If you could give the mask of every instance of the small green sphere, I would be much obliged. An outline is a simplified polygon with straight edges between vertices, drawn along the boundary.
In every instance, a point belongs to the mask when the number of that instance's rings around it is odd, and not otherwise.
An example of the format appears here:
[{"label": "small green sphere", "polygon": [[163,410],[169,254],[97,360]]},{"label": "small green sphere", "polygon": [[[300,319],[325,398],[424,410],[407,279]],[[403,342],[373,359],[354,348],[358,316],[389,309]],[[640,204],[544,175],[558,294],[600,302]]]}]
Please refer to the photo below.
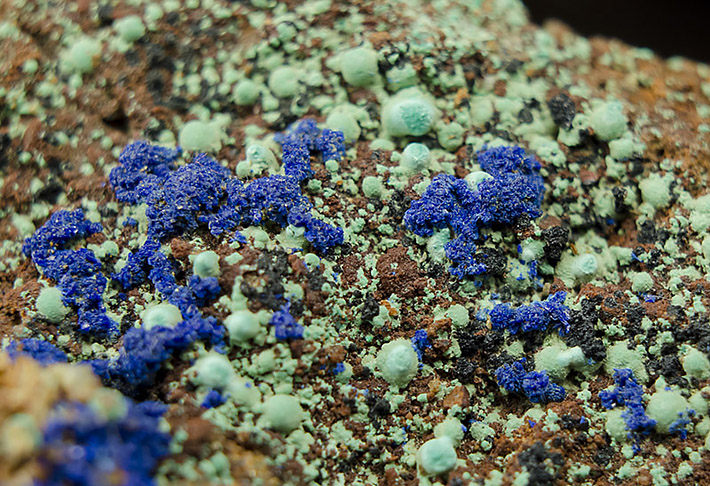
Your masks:
[{"label": "small green sphere", "polygon": [[493,179],[492,175],[484,171],[474,171],[466,175],[464,179],[468,182],[472,189],[477,190],[480,183],[488,179]]},{"label": "small green sphere", "polygon": [[625,420],[622,416],[624,409],[622,408],[616,408],[606,412],[606,422],[605,427],[608,434],[618,442],[624,442],[628,437],[628,432]]},{"label": "small green sphere", "polygon": [[179,308],[173,304],[167,303],[162,303],[146,308],[140,315],[144,328],[148,330],[158,326],[173,328],[184,319]]},{"label": "small green sphere", "polygon": [[591,276],[597,271],[598,265],[596,258],[593,254],[583,254],[576,257],[574,261],[573,271],[577,277]]},{"label": "small green sphere", "polygon": [[[708,391],[707,386],[702,389],[697,391],[690,396],[688,400],[690,408],[695,411],[696,415],[703,416],[707,415],[710,405],[703,395]],[[710,426],[710,423],[707,424]]]},{"label": "small green sphere", "polygon": [[36,303],[37,311],[50,322],[55,323],[61,322],[70,310],[63,304],[61,290],[55,287],[46,287],[42,289]]},{"label": "small green sphere", "polygon": [[233,90],[233,97],[236,104],[242,106],[247,106],[255,104],[260,94],[259,85],[251,79],[241,79],[235,86]]},{"label": "small green sphere", "polygon": [[287,43],[295,38],[298,32],[295,26],[290,22],[282,22],[276,25],[276,30],[278,34],[278,37],[282,42]]},{"label": "small green sphere", "polygon": [[259,320],[255,314],[247,310],[234,312],[225,319],[224,324],[229,333],[230,339],[233,342],[244,342],[257,336],[259,332],[260,328]]},{"label": "small green sphere", "polygon": [[184,150],[208,152],[209,151],[217,151],[221,149],[221,138],[219,130],[215,125],[198,120],[191,120],[184,125],[179,133],[179,144]]},{"label": "small green sphere", "polygon": [[106,240],[101,246],[102,251],[108,256],[112,256],[114,257],[119,255],[119,248],[116,242],[110,240]]},{"label": "small green sphere", "polygon": [[434,434],[436,438],[441,438],[446,437],[450,439],[454,446],[458,446],[464,438],[465,429],[462,425],[461,421],[454,417],[449,417],[434,427]]},{"label": "small green sphere", "polygon": [[399,92],[397,95],[384,104],[382,118],[385,131],[392,136],[421,136],[429,132],[432,127],[436,111],[434,106],[417,88],[409,88]]},{"label": "small green sphere", "polygon": [[236,168],[236,172],[239,177],[245,177],[258,175],[268,170],[273,173],[278,171],[279,164],[273,152],[266,146],[260,143],[251,143],[246,150],[246,159],[239,162]]},{"label": "small green sphere", "polygon": [[629,138],[623,138],[621,139],[613,140],[609,142],[609,146],[610,156],[618,161],[629,159],[634,153],[635,149],[633,140]]},{"label": "small green sphere", "polygon": [[388,87],[393,91],[397,91],[401,89],[413,86],[417,83],[418,77],[416,71],[410,63],[407,63],[400,67],[392,67],[385,75]]},{"label": "small green sphere", "polygon": [[128,400],[118,390],[107,388],[100,388],[94,392],[90,401],[89,405],[95,413],[104,418],[110,420],[118,420],[126,415],[128,407]]},{"label": "small green sphere", "polygon": [[672,179],[670,176],[662,177],[658,174],[650,174],[649,177],[639,181],[639,187],[644,202],[649,204],[655,209],[661,209],[666,207],[670,204],[672,197],[670,186]]},{"label": "small green sphere", "polygon": [[642,384],[646,383],[649,377],[644,362],[644,353],[634,348],[628,349],[629,341],[619,341],[607,348],[607,357],[604,362],[605,370],[609,375],[613,374],[614,369],[630,368],[638,382]]},{"label": "small green sphere", "polygon": [[10,444],[14,453],[21,451],[16,457],[21,457],[25,454],[29,454],[29,451],[37,450],[43,442],[43,433],[36,420],[33,416],[27,413],[17,411],[4,418],[2,426],[0,429],[0,441],[4,446],[5,451]]},{"label": "small green sphere", "polygon": [[114,26],[120,37],[127,43],[131,43],[141,38],[145,33],[145,27],[140,17],[134,15],[130,15],[117,20],[115,21]]},{"label": "small green sphere", "polygon": [[275,95],[280,98],[287,98],[292,97],[298,92],[299,86],[299,71],[289,66],[283,66],[273,70],[268,79],[268,86]]},{"label": "small green sphere", "polygon": [[225,388],[236,378],[236,373],[231,363],[227,357],[214,351],[212,351],[198,359],[194,366],[195,374],[193,381],[198,385],[202,385],[209,388],[216,388],[220,389]]},{"label": "small green sphere", "polygon": [[23,72],[27,73],[28,74],[32,74],[36,73],[39,68],[39,64],[37,60],[35,59],[29,59],[23,63],[22,68]]},{"label": "small green sphere", "polygon": [[467,308],[460,304],[454,304],[448,308],[445,313],[446,317],[450,318],[452,322],[452,326],[455,328],[465,328],[469,323],[469,312]]},{"label": "small green sphere", "polygon": [[342,132],[345,138],[346,143],[353,143],[359,139],[361,132],[361,128],[356,120],[348,111],[341,109],[336,109],[330,113],[326,119],[325,125],[331,129],[337,130]]},{"label": "small green sphere", "polygon": [[561,380],[565,379],[571,368],[578,368],[586,365],[586,359],[581,348],[577,346],[569,348],[563,343],[559,342],[543,347],[535,354],[535,369],[539,371],[546,370],[549,376],[555,380]]},{"label": "small green sphere", "polygon": [[400,164],[407,172],[414,173],[418,173],[426,169],[429,163],[430,151],[424,144],[418,143],[411,143],[406,146],[401,155]]},{"label": "small green sphere", "polygon": [[339,162],[333,159],[330,159],[325,162],[325,167],[329,172],[333,173],[337,173],[340,167]]},{"label": "small green sphere", "polygon": [[256,143],[247,146],[246,153],[247,160],[250,164],[254,172],[259,172],[273,166],[278,164],[277,160],[273,152],[268,148],[263,145]]},{"label": "small green sphere", "polygon": [[456,122],[450,122],[452,123],[443,124],[438,130],[437,134],[439,143],[445,150],[453,152],[459,148],[463,143],[463,136],[465,133],[463,126]]},{"label": "small green sphere", "polygon": [[284,433],[288,433],[299,427],[304,417],[304,413],[299,401],[296,397],[290,395],[276,394],[266,399],[264,406],[264,418],[269,428]]},{"label": "small green sphere", "polygon": [[66,53],[64,57],[64,61],[69,70],[84,74],[92,71],[101,53],[102,46],[101,42],[89,37],[82,37],[73,44]]},{"label": "small green sphere", "polygon": [[682,360],[683,369],[687,374],[700,380],[710,378],[710,361],[705,354],[695,348],[691,347]]},{"label": "small green sphere", "polygon": [[193,270],[194,274],[202,278],[211,277],[219,277],[220,274],[219,257],[216,252],[210,250],[202,252],[195,256],[193,263]]},{"label": "small green sphere", "polygon": [[386,381],[391,385],[402,388],[407,386],[417,373],[419,364],[418,357],[410,341],[406,339],[399,339],[383,345],[377,356],[376,361],[377,366]]},{"label": "small green sphere", "polygon": [[630,273],[629,278],[632,284],[632,290],[639,293],[646,292],[650,291],[654,286],[654,282],[653,278],[649,273],[645,272],[638,272],[636,273]]},{"label": "small green sphere", "polygon": [[678,391],[662,390],[653,394],[650,398],[646,408],[647,415],[656,421],[656,431],[667,434],[672,423],[680,418],[682,414],[690,407],[687,401]]},{"label": "small green sphere", "polygon": [[438,438],[432,439],[424,443],[419,449],[417,453],[417,461],[420,467],[425,474],[434,476],[448,473],[456,467],[457,455],[450,438],[446,436]]},{"label": "small green sphere", "polygon": [[377,52],[370,48],[366,47],[357,47],[344,52],[341,58],[341,70],[343,77],[348,84],[357,87],[364,87],[370,85],[375,81],[378,75]]},{"label": "small green sphere", "polygon": [[258,387],[253,384],[254,383],[238,376],[232,379],[225,390],[230,397],[230,403],[246,405],[251,408],[261,403],[261,393]]},{"label": "small green sphere", "polygon": [[420,100],[416,99],[411,99],[399,102],[392,107],[386,119],[387,126],[393,135],[406,136],[404,135],[420,136],[426,134],[431,127],[432,122],[431,111],[427,105]]},{"label": "small green sphere", "polygon": [[362,184],[362,190],[364,195],[369,198],[377,198],[381,196],[384,190],[384,187],[379,177],[375,176],[368,176],[363,179]]},{"label": "small green sphere", "polygon": [[604,141],[608,141],[620,138],[626,132],[628,120],[623,113],[623,107],[620,102],[605,102],[594,109],[590,116],[590,124],[598,138]]}]

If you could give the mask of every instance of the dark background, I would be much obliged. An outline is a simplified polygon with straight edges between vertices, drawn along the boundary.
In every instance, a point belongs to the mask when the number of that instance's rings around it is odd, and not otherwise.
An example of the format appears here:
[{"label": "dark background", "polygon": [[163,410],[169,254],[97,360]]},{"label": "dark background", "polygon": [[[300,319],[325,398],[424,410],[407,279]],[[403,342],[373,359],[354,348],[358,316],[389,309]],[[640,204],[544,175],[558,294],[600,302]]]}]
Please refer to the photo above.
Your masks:
[{"label": "dark background", "polygon": [[534,22],[541,24],[546,20],[556,18],[563,21],[579,33],[586,36],[601,35],[620,39],[634,46],[651,48],[658,54],[665,57],[678,55],[704,62],[710,62],[710,0],[523,0],[529,11]]}]

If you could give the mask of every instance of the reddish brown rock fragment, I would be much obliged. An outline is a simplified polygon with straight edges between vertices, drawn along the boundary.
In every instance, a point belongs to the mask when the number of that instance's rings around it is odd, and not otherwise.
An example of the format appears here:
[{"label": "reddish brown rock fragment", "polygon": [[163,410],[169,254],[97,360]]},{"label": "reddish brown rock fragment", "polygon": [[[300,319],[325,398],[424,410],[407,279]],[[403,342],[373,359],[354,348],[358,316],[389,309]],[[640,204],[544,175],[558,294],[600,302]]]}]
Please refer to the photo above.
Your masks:
[{"label": "reddish brown rock fragment", "polygon": [[457,385],[444,399],[442,403],[443,407],[447,410],[455,406],[459,406],[463,409],[469,405],[469,400],[470,398],[468,390],[462,385]]}]

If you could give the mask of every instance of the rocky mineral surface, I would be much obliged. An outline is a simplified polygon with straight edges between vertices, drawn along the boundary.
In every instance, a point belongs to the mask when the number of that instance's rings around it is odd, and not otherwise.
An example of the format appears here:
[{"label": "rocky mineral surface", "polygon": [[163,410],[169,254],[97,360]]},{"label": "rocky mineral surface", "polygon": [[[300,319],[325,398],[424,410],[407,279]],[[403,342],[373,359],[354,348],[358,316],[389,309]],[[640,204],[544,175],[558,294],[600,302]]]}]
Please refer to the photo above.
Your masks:
[{"label": "rocky mineral surface", "polygon": [[105,0],[95,1],[5,0],[0,3],[0,413],[0,483],[4,485],[486,485],[627,485],[710,484],[710,325],[710,235],[710,67],[678,58],[662,60],[652,52],[608,40],[581,38],[559,23],[535,27],[517,0],[307,0]]}]

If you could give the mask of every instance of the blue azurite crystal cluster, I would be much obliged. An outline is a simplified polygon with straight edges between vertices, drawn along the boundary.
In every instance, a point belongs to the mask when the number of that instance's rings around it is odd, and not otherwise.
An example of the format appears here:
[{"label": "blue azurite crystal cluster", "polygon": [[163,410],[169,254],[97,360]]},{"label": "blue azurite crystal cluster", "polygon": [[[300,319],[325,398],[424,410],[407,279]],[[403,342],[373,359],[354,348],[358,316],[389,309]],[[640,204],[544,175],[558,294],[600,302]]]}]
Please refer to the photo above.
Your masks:
[{"label": "blue azurite crystal cluster", "polygon": [[44,430],[40,456],[46,474],[34,482],[38,486],[62,486],[66,485],[85,486],[112,485],[149,486],[156,484],[153,477],[158,461],[169,454],[170,435],[160,430],[160,418],[168,407],[156,402],[135,403],[126,399],[126,412],[115,418],[108,418],[98,415],[90,406],[76,402],[59,404],[54,410]]},{"label": "blue azurite crystal cluster", "polygon": [[107,334],[114,334],[118,332],[118,324],[107,316],[102,297],[107,285],[107,279],[101,272],[101,263],[92,251],[85,248],[73,249],[68,248],[72,242],[102,231],[102,225],[86,220],[81,209],[73,211],[60,210],[52,215],[42,227],[26,240],[23,246],[23,253],[32,259],[46,277],[55,281],[62,292],[63,302],[77,310],[77,325],[80,331]]},{"label": "blue azurite crystal cluster", "polygon": [[[218,296],[220,288],[216,278],[191,276],[186,285],[178,285],[176,278],[177,269],[161,248],[162,242],[206,225],[215,236],[233,230],[237,239],[244,240],[236,228],[273,222],[283,227],[289,224],[305,230],[304,236],[321,254],[343,242],[343,230],[313,217],[313,205],[302,193],[299,183],[312,176],[311,157],[319,152],[323,160],[340,159],[344,154],[344,138],[340,132],[318,128],[314,120],[302,120],[276,139],[282,144],[285,175],[271,175],[254,180],[246,185],[213,159],[205,154],[198,154],[187,165],[175,166],[181,150],[155,146],[143,141],[128,144],[119,157],[119,166],[112,170],[109,179],[119,201],[131,205],[145,203],[148,226],[146,242],[128,257],[125,265],[111,277],[125,289],[134,288],[148,279],[167,301],[180,309],[183,320],[174,327],[130,328],[123,337],[123,345],[117,358],[91,361],[94,371],[107,382],[132,395],[151,383],[165,360],[199,340],[211,345],[221,345],[225,331],[215,318],[203,316],[199,309]],[[66,303],[78,309],[80,331],[118,333],[118,325],[106,316],[102,296],[107,284],[98,259],[87,249],[65,249],[68,243],[101,231],[101,225],[85,220],[82,210],[57,212],[25,243],[24,250],[48,277],[57,281]],[[275,314],[273,321],[278,338],[300,338],[303,330],[286,308]]]},{"label": "blue azurite crystal cluster", "polygon": [[48,365],[58,363],[63,363],[67,362],[67,357],[65,353],[54,345],[49,342],[34,338],[28,338],[13,342],[8,346],[7,351],[11,359],[15,359],[21,355],[30,357],[42,365]]},{"label": "blue azurite crystal cluster", "polygon": [[475,185],[451,175],[439,174],[432,181],[419,200],[414,201],[404,216],[404,225],[418,236],[430,237],[436,229],[451,228],[455,237],[445,245],[445,255],[453,262],[449,272],[460,278],[483,274],[488,271],[486,265],[475,258],[475,251],[481,236],[480,229],[495,224],[510,225],[523,215],[533,218],[539,217],[544,191],[544,182],[539,172],[541,165],[534,157],[526,155],[522,148],[513,146],[491,148],[478,154],[478,160],[482,169],[489,175]]},{"label": "blue azurite crystal cluster", "polygon": [[613,377],[615,385],[614,389],[601,391],[599,395],[603,407],[610,409],[618,407],[625,407],[622,416],[626,424],[629,438],[633,439],[633,445],[634,451],[639,452],[639,442],[642,437],[651,434],[657,422],[646,414],[643,402],[643,388],[637,381],[631,369],[614,369]]},{"label": "blue azurite crystal cluster", "polygon": [[545,300],[514,308],[506,303],[497,304],[489,313],[492,329],[498,331],[507,331],[511,334],[525,333],[533,331],[546,331],[550,329],[556,329],[561,336],[569,331],[570,310],[564,303],[567,293],[562,290],[551,295]]},{"label": "blue azurite crystal cluster", "polygon": [[[232,230],[237,240],[246,241],[237,228],[273,222],[282,227],[289,225],[304,229],[304,236],[317,252],[324,253],[343,242],[343,230],[317,219],[313,214],[313,206],[301,191],[300,182],[312,177],[311,157],[318,152],[324,161],[343,158],[345,149],[343,133],[317,127],[314,120],[304,120],[277,137],[283,148],[284,175],[262,177],[245,184],[211,157],[199,153],[186,165],[176,166],[182,149],[161,148],[141,140],[130,144],[120,154],[119,165],[110,172],[109,180],[119,202],[131,205],[145,204],[148,223],[147,239],[139,249],[129,255],[124,266],[110,277],[126,291],[149,280],[165,301],[180,309],[182,321],[173,326],[133,327],[126,331],[117,357],[90,361],[93,371],[108,384],[131,396],[140,396],[153,382],[163,363],[198,340],[220,349],[226,332],[214,317],[203,315],[200,309],[216,298],[221,290],[216,277],[189,276],[185,285],[178,284],[176,264],[161,250],[162,242],[206,226],[215,237]],[[135,403],[126,398],[126,412],[117,418],[109,419],[97,415],[91,407],[80,403],[61,403],[44,429],[42,453],[46,474],[37,484],[49,486],[64,484],[90,485],[109,484],[151,485],[156,464],[168,451],[170,436],[158,430],[159,420],[167,407],[154,402]],[[81,209],[73,211],[58,211],[24,243],[23,251],[61,291],[64,304],[77,310],[79,331],[116,337],[120,332],[119,325],[108,317],[102,296],[108,285],[101,263],[91,250],[75,247],[78,241],[103,230],[101,224],[88,221]],[[31,338],[12,343],[8,348],[11,358],[30,356],[43,365],[66,362],[66,354],[50,342]],[[271,322],[278,339],[296,339],[303,336],[303,327],[294,319],[288,303],[273,315]],[[225,399],[216,392],[205,399],[204,407],[215,407]]]},{"label": "blue azurite crystal cluster", "polygon": [[508,392],[525,395],[532,403],[543,403],[559,401],[563,400],[566,394],[565,389],[561,386],[556,384],[551,381],[546,371],[526,371],[524,367],[525,359],[521,359],[511,364],[505,364],[498,368],[495,373],[498,384]]}]

